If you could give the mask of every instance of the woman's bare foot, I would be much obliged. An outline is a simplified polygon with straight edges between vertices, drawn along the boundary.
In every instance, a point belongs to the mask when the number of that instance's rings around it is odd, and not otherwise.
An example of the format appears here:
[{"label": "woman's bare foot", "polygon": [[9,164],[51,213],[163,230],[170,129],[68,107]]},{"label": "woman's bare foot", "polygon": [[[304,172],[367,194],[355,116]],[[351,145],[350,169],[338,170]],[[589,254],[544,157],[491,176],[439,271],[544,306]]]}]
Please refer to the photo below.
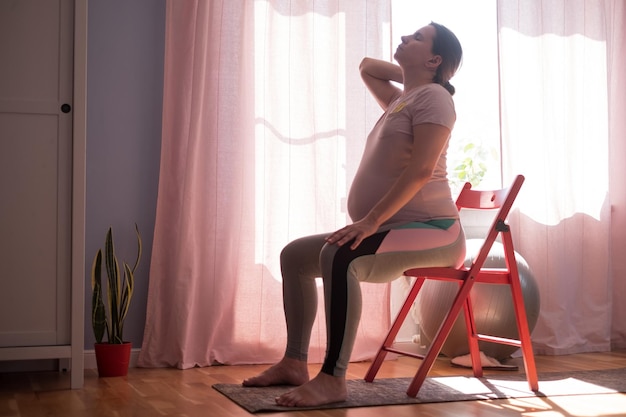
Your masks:
[{"label": "woman's bare foot", "polygon": [[281,361],[254,377],[244,380],[242,385],[249,387],[262,387],[276,385],[290,385],[299,386],[309,381],[309,375],[306,361],[302,361],[290,358],[283,358]]},{"label": "woman's bare foot", "polygon": [[347,391],[346,382],[344,377],[336,377],[320,372],[315,378],[308,382],[289,392],[282,395],[275,400],[278,405],[290,407],[299,407],[316,406],[345,401],[347,397]]}]

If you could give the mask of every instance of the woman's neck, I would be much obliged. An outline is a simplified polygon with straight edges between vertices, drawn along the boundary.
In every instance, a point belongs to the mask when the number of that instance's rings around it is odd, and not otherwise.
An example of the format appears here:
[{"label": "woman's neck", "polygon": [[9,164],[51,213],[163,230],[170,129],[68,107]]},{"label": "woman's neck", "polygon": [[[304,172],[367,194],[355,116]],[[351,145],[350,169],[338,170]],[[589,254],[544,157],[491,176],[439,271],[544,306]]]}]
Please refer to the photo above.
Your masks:
[{"label": "woman's neck", "polygon": [[404,79],[403,86],[404,94],[405,94],[422,86],[429,84],[433,82],[433,74],[421,72],[422,73],[417,73],[413,71],[408,71],[402,74]]}]

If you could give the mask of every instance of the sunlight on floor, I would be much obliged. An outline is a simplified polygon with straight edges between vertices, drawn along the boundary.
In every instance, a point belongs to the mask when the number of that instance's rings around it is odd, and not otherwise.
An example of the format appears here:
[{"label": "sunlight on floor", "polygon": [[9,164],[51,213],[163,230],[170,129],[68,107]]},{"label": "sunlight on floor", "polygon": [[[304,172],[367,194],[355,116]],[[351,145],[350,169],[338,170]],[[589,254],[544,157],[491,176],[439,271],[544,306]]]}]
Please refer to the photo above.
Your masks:
[{"label": "sunlight on floor", "polygon": [[[521,416],[532,417],[563,417],[572,416],[581,417],[622,416],[626,415],[626,395],[619,393],[613,389],[579,380],[575,378],[569,378],[551,381],[539,381],[541,394],[550,396],[550,398],[532,396],[526,381],[504,381],[495,379],[481,380],[466,376],[452,377],[431,378],[436,382],[463,393],[482,397],[488,400],[496,397],[495,393],[512,397],[527,394],[527,398],[510,399],[507,404],[484,401],[480,403],[491,408],[516,412]],[[625,410],[618,413],[614,410]]]},{"label": "sunlight on floor", "polygon": [[[622,416],[626,415],[626,395],[622,394],[613,394],[609,395],[605,395],[557,397],[553,397],[549,400],[553,405],[566,411],[572,416],[588,417],[597,416]],[[614,410],[622,410],[617,412]]]},{"label": "sunlight on floor", "polygon": [[[432,380],[449,387],[455,390],[466,394],[483,395],[487,398],[493,397],[493,393],[497,392],[512,397],[522,394],[533,395],[529,390],[527,380],[515,381],[499,380],[496,378],[491,378],[484,381],[472,377],[460,376],[457,377],[432,378]],[[550,381],[539,381],[541,394],[552,396],[565,395],[579,395],[608,394],[617,393],[616,390],[587,382],[574,378],[563,379]]]},{"label": "sunlight on floor", "polygon": [[626,394],[616,393],[614,394],[582,395],[576,396],[557,396],[549,398],[541,397],[533,397],[518,399],[510,399],[507,404],[499,403],[495,403],[484,401],[480,403],[484,406],[503,411],[502,415],[510,415],[504,412],[513,412],[525,417],[599,417],[622,416],[626,416]]}]

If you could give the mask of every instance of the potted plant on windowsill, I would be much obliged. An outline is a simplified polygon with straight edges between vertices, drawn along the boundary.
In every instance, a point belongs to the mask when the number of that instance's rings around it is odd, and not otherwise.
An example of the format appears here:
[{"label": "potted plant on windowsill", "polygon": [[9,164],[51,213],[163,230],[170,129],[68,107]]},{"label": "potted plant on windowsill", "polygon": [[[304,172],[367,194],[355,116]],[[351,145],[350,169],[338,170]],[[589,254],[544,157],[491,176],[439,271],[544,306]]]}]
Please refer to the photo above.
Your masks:
[{"label": "potted plant on windowsill", "polygon": [[[138,245],[136,262],[132,268],[124,261],[123,266],[123,272],[120,271],[120,265],[115,253],[111,226],[106,235],[104,253],[104,261],[106,272],[106,277],[104,287],[102,281],[103,250],[99,249],[94,258],[91,277],[92,283],[92,326],[96,342],[94,346],[99,376],[103,377],[112,376],[123,376],[127,374],[130,357],[131,343],[124,340],[123,335],[124,322],[128,312],[134,289],[134,274],[138,266],[142,253],[142,240],[136,223],[135,228]],[[105,290],[107,303],[103,302]],[[105,332],[107,337],[106,342],[103,342]]]}]

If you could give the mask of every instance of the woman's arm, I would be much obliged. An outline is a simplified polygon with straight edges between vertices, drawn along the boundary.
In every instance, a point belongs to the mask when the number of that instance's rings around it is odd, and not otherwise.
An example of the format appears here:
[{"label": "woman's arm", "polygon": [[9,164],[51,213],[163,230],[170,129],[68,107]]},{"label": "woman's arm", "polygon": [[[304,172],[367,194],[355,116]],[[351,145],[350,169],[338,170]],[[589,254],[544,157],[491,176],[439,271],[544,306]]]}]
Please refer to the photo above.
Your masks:
[{"label": "woman's arm", "polygon": [[375,233],[383,223],[390,218],[412,199],[415,194],[428,182],[450,134],[450,129],[441,125],[427,123],[414,126],[413,131],[414,140],[411,159],[405,170],[398,178],[394,184],[383,197],[370,211],[365,217],[331,234],[326,240],[331,244],[336,243],[341,246],[354,239],[351,249],[355,249],[365,238]]},{"label": "woman's arm", "polygon": [[403,80],[403,76],[401,68],[399,66],[389,62],[366,57],[362,61],[359,67],[361,76],[366,86],[381,107],[386,110],[392,99],[398,95],[401,90],[392,84],[391,80],[402,84]]}]

